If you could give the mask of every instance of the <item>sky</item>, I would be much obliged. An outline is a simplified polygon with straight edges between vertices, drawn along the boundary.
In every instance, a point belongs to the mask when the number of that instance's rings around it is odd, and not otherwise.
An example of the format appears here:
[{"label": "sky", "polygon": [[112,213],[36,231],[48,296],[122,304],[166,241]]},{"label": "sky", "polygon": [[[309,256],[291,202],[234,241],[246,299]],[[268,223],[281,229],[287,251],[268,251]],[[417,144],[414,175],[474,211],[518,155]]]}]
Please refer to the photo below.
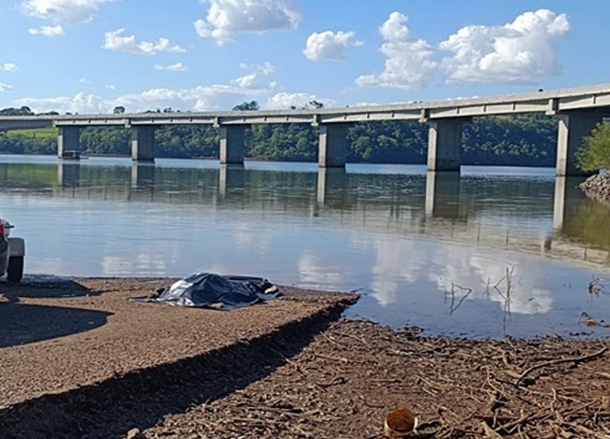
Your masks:
[{"label": "sky", "polygon": [[610,1],[599,0],[223,0],[0,0],[0,108],[28,106],[35,112],[53,111],[86,114],[111,113],[116,106],[123,106],[128,113],[170,108],[174,111],[226,111],[243,102],[257,101],[262,109],[302,108],[314,101],[333,107],[439,100],[547,90],[610,83],[610,59],[607,55],[607,19],[610,15]]}]

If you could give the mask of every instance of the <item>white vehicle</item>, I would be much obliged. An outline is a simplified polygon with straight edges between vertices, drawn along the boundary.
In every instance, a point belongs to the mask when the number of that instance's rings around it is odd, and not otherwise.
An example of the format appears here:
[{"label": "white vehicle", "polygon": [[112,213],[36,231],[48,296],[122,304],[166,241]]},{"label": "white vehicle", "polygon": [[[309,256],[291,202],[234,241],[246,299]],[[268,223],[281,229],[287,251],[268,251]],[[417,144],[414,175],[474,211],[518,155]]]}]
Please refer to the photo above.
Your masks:
[{"label": "white vehicle", "polygon": [[7,280],[11,282],[18,282],[22,279],[24,270],[25,243],[24,239],[16,237],[9,237],[10,230],[15,227],[6,220],[0,218],[0,278],[6,274]]}]

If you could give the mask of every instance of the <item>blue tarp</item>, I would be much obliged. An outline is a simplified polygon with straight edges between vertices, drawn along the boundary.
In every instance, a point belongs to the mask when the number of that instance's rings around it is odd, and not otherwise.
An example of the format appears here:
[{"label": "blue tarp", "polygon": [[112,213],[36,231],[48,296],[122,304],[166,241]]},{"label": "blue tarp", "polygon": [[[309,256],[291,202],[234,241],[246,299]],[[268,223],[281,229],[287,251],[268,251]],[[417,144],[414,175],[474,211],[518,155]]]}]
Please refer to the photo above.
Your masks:
[{"label": "blue tarp", "polygon": [[147,302],[156,302],[179,306],[194,307],[203,307],[224,310],[229,310],[250,305],[274,298],[281,294],[277,288],[267,280],[263,278],[239,276],[225,276],[212,273],[200,272],[175,282],[170,286],[159,290],[153,297],[131,299],[136,301]]}]

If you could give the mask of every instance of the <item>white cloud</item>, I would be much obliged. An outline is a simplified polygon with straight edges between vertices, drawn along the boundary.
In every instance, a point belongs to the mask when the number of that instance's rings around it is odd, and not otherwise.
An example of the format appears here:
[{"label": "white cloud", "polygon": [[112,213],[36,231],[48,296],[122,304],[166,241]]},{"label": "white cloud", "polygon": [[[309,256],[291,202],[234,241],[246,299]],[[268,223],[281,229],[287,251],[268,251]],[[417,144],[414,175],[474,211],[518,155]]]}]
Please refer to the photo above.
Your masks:
[{"label": "white cloud", "polygon": [[5,63],[4,65],[0,66],[0,70],[8,72],[15,72],[19,71],[19,67],[15,64],[11,63]]},{"label": "white cloud", "polygon": [[231,81],[231,83],[241,88],[251,88],[256,86],[257,84],[258,75],[256,73],[252,73],[235,79]]},{"label": "white cloud", "polygon": [[410,89],[424,86],[428,83],[438,64],[434,61],[435,49],[423,39],[418,39],[413,35],[405,24],[408,17],[398,12],[393,12],[380,28],[380,33],[385,41],[380,50],[386,56],[384,72],[377,74],[362,76],[356,79],[356,84],[361,87],[379,87],[405,89]]},{"label": "white cloud", "polygon": [[86,94],[81,92],[72,97],[64,97],[44,98],[40,99],[34,98],[24,98],[16,100],[16,103],[21,106],[25,105],[31,108],[36,112],[40,112],[57,111],[61,113],[89,113],[93,114],[110,112],[114,107],[109,109],[106,102],[98,96],[90,94]]},{"label": "white cloud", "polygon": [[57,25],[53,26],[43,26],[37,29],[31,28],[28,30],[30,34],[35,35],[40,35],[48,37],[52,37],[61,36],[65,35],[65,31],[61,25]]},{"label": "white cloud", "polygon": [[140,112],[162,108],[171,108],[182,111],[228,110],[239,103],[252,100],[268,94],[277,86],[274,82],[265,86],[246,88],[229,85],[220,85],[202,86],[186,89],[169,89],[161,88],[148,90],[142,93],[122,95],[110,100],[106,100],[97,95],[81,93],[71,96],[48,98],[28,98],[18,99],[15,103],[20,106],[25,105],[37,112],[57,111],[61,113],[99,114],[111,113],[115,106],[124,106],[134,112]]},{"label": "white cloud", "polygon": [[325,107],[331,107],[335,105],[335,102],[329,99],[320,98],[317,95],[305,93],[296,93],[280,92],[268,98],[266,108],[273,109],[287,109],[292,107],[301,108],[305,107],[309,102],[316,101],[324,104]]},{"label": "white cloud", "polygon": [[258,95],[269,91],[265,89],[246,89],[224,85],[214,85],[210,86],[201,86],[189,89],[180,89],[176,90],[166,89],[152,89],[140,94],[125,95],[120,97],[115,101],[117,105],[122,105],[134,109],[134,111],[144,111],[159,108],[171,108],[185,110],[201,111],[210,110],[226,110],[231,108],[238,103],[249,100]]},{"label": "white cloud", "polygon": [[80,78],[79,81],[79,83],[84,84],[91,84],[91,81],[85,78]]},{"label": "white cloud", "polygon": [[267,76],[276,72],[276,68],[271,62],[266,62],[262,64],[248,64],[242,63],[238,66],[243,69],[254,73],[258,73],[262,75]]},{"label": "white cloud", "polygon": [[465,26],[440,44],[440,48],[454,54],[444,59],[442,65],[448,75],[451,82],[495,82],[502,83],[531,82],[547,76],[560,73],[561,68],[556,55],[556,41],[570,30],[569,18],[564,14],[559,15],[549,10],[541,9],[535,12],[526,12],[518,16],[514,21],[503,26]]},{"label": "white cloud", "polygon": [[115,85],[111,84],[106,84],[105,87],[107,90],[114,90],[116,89]]},{"label": "white cloud", "polygon": [[303,52],[307,58],[313,61],[332,60],[341,60],[345,58],[345,53],[350,46],[358,46],[364,43],[354,40],[355,32],[345,32],[341,31],[337,32],[327,31],[324,32],[311,34],[307,39],[305,48]]},{"label": "white cloud", "polygon": [[160,52],[184,52],[186,50],[177,45],[172,45],[167,38],[160,38],[155,42],[136,42],[136,38],[134,35],[128,36],[121,36],[125,29],[117,29],[119,30],[106,32],[104,38],[104,43],[103,48],[109,50],[121,51],[126,52],[149,55],[153,55]]},{"label": "white cloud", "polygon": [[14,87],[8,84],[4,83],[0,83],[0,92],[6,92],[13,91],[14,89]]},{"label": "white cloud", "polygon": [[[394,11],[380,28],[380,32],[385,41],[380,50],[386,57],[384,71],[379,74],[364,75],[357,78],[356,84],[361,87],[380,87],[406,89],[422,87],[428,84],[438,70],[451,82],[480,83],[523,83],[534,82],[548,76],[560,73],[561,67],[557,58],[556,47],[557,41],[570,30],[569,18],[564,14],[557,14],[551,10],[541,9],[534,12],[526,12],[516,17],[514,21],[502,26],[471,25],[461,28],[435,48],[424,40],[416,38],[406,26],[407,16]],[[435,58],[441,57],[441,51],[453,53],[437,62]]]},{"label": "white cloud", "polygon": [[250,32],[261,33],[273,30],[288,30],[296,28],[301,18],[296,0],[199,0],[210,5],[206,18],[194,22],[195,29],[201,37],[214,39],[220,45],[232,40],[235,33],[240,32]]},{"label": "white cloud", "polygon": [[[250,73],[232,80],[231,79],[231,84],[235,85],[241,88],[247,89],[254,88],[262,88],[258,83],[259,76],[269,76],[275,72],[275,66],[269,62],[265,62],[263,65],[255,64],[246,64],[244,63],[240,64],[240,68],[250,71]],[[271,90],[277,87],[277,83],[271,81],[266,87]]]},{"label": "white cloud", "polygon": [[177,63],[168,65],[155,64],[154,67],[155,70],[164,71],[179,72],[183,72],[188,70],[187,66],[184,64],[180,62]]},{"label": "white cloud", "polygon": [[120,1],[121,0],[26,0],[23,5],[23,9],[28,15],[40,18],[52,20],[56,23],[80,23],[90,21],[98,10],[100,5],[111,2]]}]

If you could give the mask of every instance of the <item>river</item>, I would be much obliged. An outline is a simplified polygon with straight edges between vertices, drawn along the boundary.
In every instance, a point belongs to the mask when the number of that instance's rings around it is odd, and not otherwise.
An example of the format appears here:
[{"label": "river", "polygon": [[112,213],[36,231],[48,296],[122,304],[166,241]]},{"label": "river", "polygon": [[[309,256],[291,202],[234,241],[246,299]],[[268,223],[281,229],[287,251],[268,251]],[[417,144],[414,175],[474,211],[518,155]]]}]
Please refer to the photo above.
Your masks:
[{"label": "river", "polygon": [[[423,328],[425,334],[478,337],[514,337],[610,335],[610,283],[610,207],[586,198],[576,187],[578,179],[556,179],[552,168],[463,167],[461,174],[427,174],[424,166],[348,164],[346,170],[319,170],[316,163],[284,163],[246,162],[244,167],[222,167],[215,161],[158,159],[154,165],[137,165],[127,158],[91,158],[79,161],[62,161],[54,157],[0,156],[0,214],[16,225],[13,234],[25,238],[27,250],[25,284],[50,276],[125,277],[184,277],[200,271],[265,277],[278,284],[337,291],[358,291],[363,297],[346,315],[400,328],[410,324]],[[595,321],[597,326],[586,325],[585,314]]]}]

